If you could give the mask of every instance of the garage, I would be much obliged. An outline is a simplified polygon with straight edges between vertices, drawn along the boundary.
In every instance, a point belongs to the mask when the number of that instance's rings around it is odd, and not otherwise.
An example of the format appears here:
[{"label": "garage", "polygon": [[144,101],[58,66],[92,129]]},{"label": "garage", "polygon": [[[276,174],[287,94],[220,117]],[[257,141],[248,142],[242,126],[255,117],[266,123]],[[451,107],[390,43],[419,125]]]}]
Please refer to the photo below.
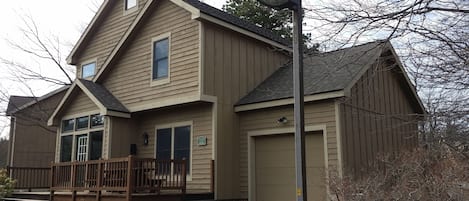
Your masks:
[{"label": "garage", "polygon": [[[294,134],[276,134],[274,135],[267,135],[254,137],[254,159],[255,173],[254,177],[255,191],[255,195],[256,201],[295,201],[295,183]],[[308,201],[322,201],[326,199],[325,176],[324,142],[322,132],[308,132],[306,135],[306,154],[307,176]]]}]

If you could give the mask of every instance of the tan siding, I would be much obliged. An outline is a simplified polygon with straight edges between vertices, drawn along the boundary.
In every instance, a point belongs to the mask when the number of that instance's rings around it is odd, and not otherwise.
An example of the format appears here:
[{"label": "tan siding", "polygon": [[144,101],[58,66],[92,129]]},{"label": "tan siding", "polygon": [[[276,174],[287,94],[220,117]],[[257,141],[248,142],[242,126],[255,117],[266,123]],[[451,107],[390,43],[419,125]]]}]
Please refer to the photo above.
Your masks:
[{"label": "tan siding", "polygon": [[84,93],[84,92],[80,91],[78,92],[74,92],[77,93],[75,97],[71,98],[72,97],[68,97],[73,100],[63,108],[67,108],[63,111],[61,116],[75,116],[73,115],[99,110],[98,106]]},{"label": "tan siding", "polygon": [[232,142],[239,142],[239,121],[238,117],[233,110],[233,106],[239,99],[247,94],[270,75],[283,64],[287,61],[288,57],[281,51],[277,50],[269,45],[255,40],[235,32],[204,21],[203,25],[204,57],[203,61],[204,75],[203,94],[215,96],[218,98],[217,107],[217,128],[219,129],[217,135],[217,145],[218,145],[216,162],[217,170],[217,199],[232,198],[236,198],[240,196],[239,183],[239,145]]},{"label": "tan siding", "polygon": [[[264,109],[240,113],[240,175],[241,197],[248,197],[248,156],[247,133],[249,131],[294,127],[293,106],[285,106],[267,109]],[[305,106],[305,125],[326,125],[328,153],[328,160],[329,168],[334,168],[338,165],[336,132],[335,111],[335,105],[334,101],[326,101],[322,102],[308,103]],[[280,117],[285,117],[288,119],[288,123],[284,125],[276,123]]]},{"label": "tan siding", "polygon": [[[138,131],[129,133],[132,137],[136,139],[138,154],[139,157],[155,157],[155,132],[156,126],[171,124],[182,122],[188,122],[192,121],[192,175],[192,181],[188,181],[188,192],[209,192],[211,183],[211,171],[212,149],[213,142],[212,135],[212,104],[201,104],[191,105],[166,109],[134,116],[138,121]],[[208,140],[208,144],[205,146],[197,146],[197,136],[205,136]],[[149,134],[149,143],[146,147],[141,144],[143,139],[141,135],[145,132]]]},{"label": "tan siding", "polygon": [[143,140],[142,133],[136,133],[134,125],[133,120],[124,118],[114,117],[110,117],[110,133],[111,135],[109,139],[110,151],[110,158],[115,158],[126,157],[130,155],[130,144],[136,144],[141,145]]},{"label": "tan siding", "polygon": [[16,123],[14,125],[15,127],[13,151],[13,166],[18,167],[49,167],[50,163],[54,161],[56,142],[56,133],[57,127],[47,127],[47,120],[53,112],[63,96],[65,92],[61,92],[37,103],[14,114]]},{"label": "tan siding", "polygon": [[143,7],[147,0],[139,0],[138,11],[134,12],[124,15],[124,1],[111,2],[111,10],[107,13],[103,13],[105,16],[102,22],[98,22],[99,26],[96,31],[92,33],[90,32],[91,39],[83,46],[83,50],[79,53],[77,53],[77,69],[76,73],[77,77],[81,77],[81,65],[85,64],[84,62],[97,59],[97,72],[102,66],[113,49],[114,49],[125,33],[130,25],[134,20]]},{"label": "tan siding", "polygon": [[414,110],[409,100],[408,94],[404,90],[397,74],[383,63],[376,64],[365,73],[351,89],[352,96],[342,101],[340,108],[341,112],[342,142],[344,158],[344,167],[347,172],[359,175],[367,171],[374,162],[378,153],[390,153],[415,146],[417,142],[417,122],[412,116]]},{"label": "tan siding", "polygon": [[[129,45],[120,57],[115,65],[111,66],[111,70],[102,84],[109,90],[125,105],[130,109],[140,105],[152,103],[164,100],[169,100],[186,96],[198,94],[199,74],[198,70],[199,54],[199,35],[198,22],[191,19],[191,14],[183,9],[166,0],[159,3],[155,4],[152,13],[144,23],[140,29],[136,30],[138,32]],[[152,59],[152,38],[169,32],[171,33],[170,71],[170,83],[151,87],[150,87]]]},{"label": "tan siding", "polygon": [[[231,102],[236,102],[241,97],[245,95],[253,89],[287,61],[288,57],[285,53],[266,44],[247,37],[230,30],[227,30],[211,23],[204,23],[205,58],[204,71],[205,75],[204,86],[204,93],[208,95],[222,95],[224,88],[231,88],[233,93],[225,92],[227,95],[232,96]],[[228,80],[221,80],[224,78],[228,78]]]}]

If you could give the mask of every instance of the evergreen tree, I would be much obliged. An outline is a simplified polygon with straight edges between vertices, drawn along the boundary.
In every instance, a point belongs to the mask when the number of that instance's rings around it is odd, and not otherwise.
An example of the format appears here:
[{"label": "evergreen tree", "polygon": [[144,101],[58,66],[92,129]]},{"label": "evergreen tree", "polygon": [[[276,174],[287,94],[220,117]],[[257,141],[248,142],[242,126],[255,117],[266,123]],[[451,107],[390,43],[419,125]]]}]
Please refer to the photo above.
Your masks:
[{"label": "evergreen tree", "polygon": [[[289,9],[276,10],[263,5],[256,0],[227,0],[225,4],[222,9],[226,12],[245,20],[257,25],[266,29],[271,30],[276,34],[290,41],[292,40],[293,29],[292,28],[292,13]],[[317,52],[319,44],[307,45],[311,43],[311,34],[303,34],[304,48],[304,52]]]}]

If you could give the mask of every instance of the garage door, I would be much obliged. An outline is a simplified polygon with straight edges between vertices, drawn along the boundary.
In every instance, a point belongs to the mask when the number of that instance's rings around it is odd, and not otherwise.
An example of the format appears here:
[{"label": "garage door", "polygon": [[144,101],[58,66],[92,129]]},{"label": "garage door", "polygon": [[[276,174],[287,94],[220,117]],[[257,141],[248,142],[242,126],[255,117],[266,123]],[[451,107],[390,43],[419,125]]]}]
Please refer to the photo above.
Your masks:
[{"label": "garage door", "polygon": [[[295,187],[296,185],[294,160],[294,138],[293,134],[282,134],[280,135],[272,135],[255,137],[255,173],[256,195],[256,201],[295,201]],[[324,143],[322,133],[315,132],[306,134],[306,139],[307,185],[308,191],[308,201],[321,201],[325,200],[326,190],[325,186],[324,159]]]}]

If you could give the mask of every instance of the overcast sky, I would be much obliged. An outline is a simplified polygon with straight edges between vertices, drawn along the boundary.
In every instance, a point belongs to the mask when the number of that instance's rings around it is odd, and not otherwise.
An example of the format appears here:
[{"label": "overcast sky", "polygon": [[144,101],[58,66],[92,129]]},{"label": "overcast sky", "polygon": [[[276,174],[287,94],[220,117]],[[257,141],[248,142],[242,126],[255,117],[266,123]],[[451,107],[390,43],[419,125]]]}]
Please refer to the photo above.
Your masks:
[{"label": "overcast sky", "polygon": [[[17,50],[10,45],[7,40],[20,44],[24,41],[20,27],[24,24],[22,20],[23,16],[31,16],[37,24],[40,33],[46,35],[50,35],[54,34],[60,38],[60,42],[64,45],[64,59],[80,36],[85,27],[89,23],[103,1],[104,0],[16,0],[12,1],[2,1],[2,5],[0,8],[0,54],[2,58],[17,61],[35,67],[45,73],[50,64],[38,62]],[[4,91],[7,90],[10,95],[24,95],[28,96],[32,95],[39,96],[44,94],[52,90],[57,87],[50,84],[38,84],[34,83],[29,85],[33,86],[31,90],[26,88],[19,83],[11,81],[15,79],[10,75],[9,70],[5,65],[0,63],[0,90]],[[0,117],[0,137],[6,137],[8,134],[7,119]],[[220,9],[225,1],[223,0],[205,0],[203,1]],[[0,110],[6,110],[6,102],[0,103]]]}]

